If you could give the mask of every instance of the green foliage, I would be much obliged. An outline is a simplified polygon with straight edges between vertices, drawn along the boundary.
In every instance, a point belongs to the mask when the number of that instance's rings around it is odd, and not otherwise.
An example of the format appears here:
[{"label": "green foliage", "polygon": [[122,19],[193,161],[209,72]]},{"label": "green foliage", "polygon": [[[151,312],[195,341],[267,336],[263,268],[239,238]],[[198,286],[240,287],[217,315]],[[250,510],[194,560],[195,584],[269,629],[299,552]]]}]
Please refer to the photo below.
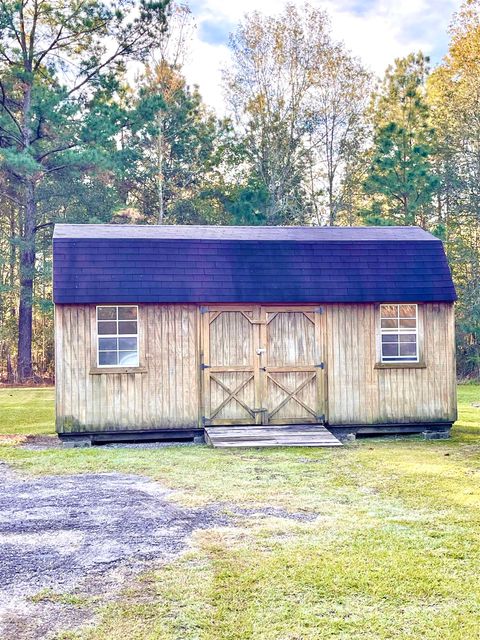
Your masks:
[{"label": "green foliage", "polygon": [[364,183],[365,193],[373,199],[363,214],[367,222],[410,225],[422,223],[420,215],[430,204],[439,186],[439,180],[435,173],[432,160],[434,137],[434,131],[430,124],[429,112],[425,98],[425,81],[428,73],[427,60],[422,54],[411,55],[406,58],[396,60],[394,66],[388,69],[380,92],[374,101],[374,136],[369,171]]},{"label": "green foliage", "polygon": [[459,297],[456,309],[458,373],[461,378],[480,377],[480,315],[479,311],[480,281],[480,207],[479,174],[480,148],[478,143],[480,127],[475,97],[480,89],[480,56],[476,54],[480,30],[478,3],[467,3],[453,24],[451,53],[430,77],[426,58],[417,53],[396,61],[394,66],[388,69],[379,91],[374,97],[372,109],[373,141],[367,155],[368,171],[363,183],[363,195],[358,207],[366,224],[419,224],[444,241]]},{"label": "green foliage", "polygon": [[[16,206],[9,224],[0,228],[2,248],[17,247],[12,259],[18,262],[18,269],[10,262],[2,277],[10,280],[8,291],[12,297],[11,306],[0,310],[2,342],[0,348],[7,361],[7,377],[12,378],[13,336],[4,340],[4,328],[10,326],[18,302],[18,327],[17,372],[20,379],[32,379],[32,327],[48,293],[36,265],[36,256],[43,243],[42,236],[57,220],[78,219],[74,201],[95,181],[97,195],[107,173],[114,169],[119,129],[119,114],[114,105],[120,77],[128,60],[144,61],[153,46],[158,44],[166,29],[166,10],[170,1],[122,0],[113,3],[96,0],[80,3],[70,0],[27,0],[23,2],[6,0],[0,4],[0,199]],[[51,323],[44,317],[43,327],[48,324],[51,338]],[[87,215],[101,208],[100,202]],[[34,297],[40,290],[40,297],[36,302]],[[104,210],[104,216],[112,213]]]},{"label": "green foliage", "polygon": [[[144,222],[152,223],[157,221],[185,224],[203,223],[208,224],[221,220],[223,212],[214,194],[221,180],[219,172],[222,163],[221,146],[224,125],[205,106],[197,89],[190,90],[179,70],[164,62],[147,68],[145,74],[138,79],[139,90],[128,101],[128,107],[123,107],[122,144],[117,156],[116,185],[125,205],[136,210]],[[125,90],[122,103],[127,103],[128,91]]]},{"label": "green foliage", "polygon": [[478,115],[478,97],[480,93],[480,3],[475,0],[464,3],[454,18],[451,28],[451,42],[448,54],[443,62],[431,75],[428,82],[428,100],[437,134],[435,163],[440,185],[436,208],[439,223],[443,228],[447,251],[459,298],[456,309],[458,372],[461,378],[480,377],[480,142],[480,121]]},{"label": "green foliage", "polygon": [[228,194],[228,198],[225,204],[226,210],[231,214],[234,224],[245,225],[264,225],[269,222],[267,218],[268,202],[268,192],[264,184],[257,178],[251,176],[246,183],[233,186]]},{"label": "green foliage", "polygon": [[[392,224],[416,225],[417,221],[417,211],[430,203],[439,183],[438,178],[434,175],[430,157],[431,153],[428,147],[416,142],[414,132],[406,130],[394,122],[379,128],[375,135],[370,174],[365,182],[365,189],[368,195],[379,195],[385,197],[386,205],[383,209],[383,218]],[[375,217],[375,207],[372,212]]]}]

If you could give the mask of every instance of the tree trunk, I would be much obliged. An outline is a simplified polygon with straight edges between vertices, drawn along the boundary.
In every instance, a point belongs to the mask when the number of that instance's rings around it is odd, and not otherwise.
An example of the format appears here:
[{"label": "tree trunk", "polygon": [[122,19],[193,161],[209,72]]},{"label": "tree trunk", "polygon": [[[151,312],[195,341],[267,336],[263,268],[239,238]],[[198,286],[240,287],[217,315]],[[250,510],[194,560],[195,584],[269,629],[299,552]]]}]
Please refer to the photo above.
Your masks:
[{"label": "tree trunk", "polygon": [[157,224],[162,225],[164,221],[164,174],[163,176],[164,168],[163,166],[164,162],[164,144],[163,133],[164,124],[163,115],[160,110],[157,117],[157,182],[158,204],[158,211]]},{"label": "tree trunk", "polygon": [[10,351],[9,352],[8,347],[7,345],[6,361],[6,365],[7,383],[9,383],[10,384],[14,382],[14,375]]},{"label": "tree trunk", "polygon": [[18,379],[20,383],[33,378],[32,351],[32,322],[33,288],[35,261],[35,226],[36,214],[35,185],[33,179],[27,178],[25,186],[24,206],[25,216],[22,243],[20,253],[20,296],[18,326]]},{"label": "tree trunk", "polygon": [[334,197],[333,180],[333,176],[329,174],[328,179],[328,188],[329,210],[329,226],[335,226],[336,220],[336,215]]},{"label": "tree trunk", "polygon": [[[32,352],[32,322],[33,290],[35,259],[35,238],[36,216],[35,183],[34,176],[27,172],[23,180],[23,206],[24,212],[23,229],[21,229],[20,262],[19,268],[20,290],[18,328],[17,376],[20,383],[33,378]],[[25,38],[23,35],[22,43],[23,47],[24,69],[30,80],[24,83],[21,129],[22,134],[23,152],[29,153],[32,139],[31,116],[32,83],[31,79],[32,62],[26,51]],[[22,24],[23,22],[23,2],[20,9]]]}]

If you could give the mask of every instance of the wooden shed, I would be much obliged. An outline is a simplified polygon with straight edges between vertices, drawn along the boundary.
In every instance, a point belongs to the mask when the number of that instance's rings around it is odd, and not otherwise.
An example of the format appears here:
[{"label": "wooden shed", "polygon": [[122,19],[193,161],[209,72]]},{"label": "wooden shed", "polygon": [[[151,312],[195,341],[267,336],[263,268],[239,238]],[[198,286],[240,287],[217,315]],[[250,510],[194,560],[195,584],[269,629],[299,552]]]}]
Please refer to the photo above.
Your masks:
[{"label": "wooden shed", "polygon": [[455,292],[442,242],[417,227],[383,227],[379,228],[145,226],[117,225],[57,225],[54,234],[54,286],[56,365],[56,426],[62,439],[85,437],[97,442],[110,439],[193,438],[216,426],[231,430],[251,426],[261,439],[272,427],[302,425],[304,435],[327,432],[336,436],[411,433],[447,435],[456,416],[454,309]]}]

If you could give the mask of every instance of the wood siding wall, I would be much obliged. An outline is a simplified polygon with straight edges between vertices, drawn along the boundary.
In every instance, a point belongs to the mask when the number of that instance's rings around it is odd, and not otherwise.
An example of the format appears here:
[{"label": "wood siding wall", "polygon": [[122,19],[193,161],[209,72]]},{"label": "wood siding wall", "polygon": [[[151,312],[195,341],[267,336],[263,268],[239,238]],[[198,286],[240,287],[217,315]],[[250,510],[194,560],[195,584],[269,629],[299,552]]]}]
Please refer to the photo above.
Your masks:
[{"label": "wood siding wall", "polygon": [[456,420],[456,393],[454,315],[453,304],[419,304],[419,340],[420,358],[425,368],[401,367],[375,368],[379,357],[378,307],[370,305],[326,305],[326,321],[327,405],[328,420],[330,424],[360,424],[452,421]]},{"label": "wood siding wall", "polygon": [[99,430],[191,428],[198,427],[198,405],[199,401],[197,348],[198,342],[198,309],[194,306],[160,305],[139,305],[139,333],[140,373],[99,373],[96,364],[96,346],[95,305],[57,305],[55,314],[56,332],[56,398],[57,430],[62,433]]},{"label": "wood siding wall", "polygon": [[[139,333],[140,367],[138,372],[126,369],[121,372],[99,372],[96,366],[95,305],[56,305],[56,389],[57,431],[73,432],[132,429],[173,429],[199,427],[202,410],[200,383],[200,308],[193,305],[148,305],[139,305]],[[322,372],[326,389],[325,411],[327,420],[331,425],[425,422],[448,422],[456,419],[456,397],[454,319],[452,304],[419,304],[420,355],[425,367],[403,368],[376,368],[378,357],[378,310],[375,305],[323,305],[324,313],[321,317],[322,329],[318,339],[325,341],[319,351],[324,354],[325,368]]]}]

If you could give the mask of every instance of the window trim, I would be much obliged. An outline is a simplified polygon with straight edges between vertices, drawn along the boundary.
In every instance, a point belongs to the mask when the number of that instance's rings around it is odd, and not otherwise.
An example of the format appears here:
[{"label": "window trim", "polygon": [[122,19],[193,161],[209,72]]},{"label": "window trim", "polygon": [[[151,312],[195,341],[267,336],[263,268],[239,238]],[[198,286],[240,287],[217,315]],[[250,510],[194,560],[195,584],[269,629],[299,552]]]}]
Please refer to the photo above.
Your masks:
[{"label": "window trim", "polygon": [[[96,352],[95,365],[92,370],[95,372],[99,371],[101,372],[110,370],[119,371],[139,370],[143,368],[140,363],[140,321],[139,306],[136,304],[100,304],[95,306],[95,316]],[[100,364],[99,359],[100,353],[99,342],[100,338],[119,338],[120,334],[105,334],[99,335],[98,331],[99,323],[98,313],[100,308],[132,308],[133,306],[136,310],[137,334],[122,334],[121,337],[127,338],[130,337],[135,337],[137,340],[137,361],[135,365],[115,364]],[[118,323],[118,312],[116,322]]]},{"label": "window trim", "polygon": [[[422,347],[423,333],[423,316],[422,305],[412,302],[383,302],[377,304],[377,357],[375,367],[377,369],[400,368],[425,368],[426,366],[422,358],[423,351]],[[389,360],[383,360],[382,335],[393,335],[412,334],[413,332],[416,337],[416,358],[407,360],[401,356],[393,357]],[[382,305],[397,305],[395,306],[409,305],[415,306],[416,318],[416,324],[415,328],[394,328],[386,329],[382,327]]]}]

